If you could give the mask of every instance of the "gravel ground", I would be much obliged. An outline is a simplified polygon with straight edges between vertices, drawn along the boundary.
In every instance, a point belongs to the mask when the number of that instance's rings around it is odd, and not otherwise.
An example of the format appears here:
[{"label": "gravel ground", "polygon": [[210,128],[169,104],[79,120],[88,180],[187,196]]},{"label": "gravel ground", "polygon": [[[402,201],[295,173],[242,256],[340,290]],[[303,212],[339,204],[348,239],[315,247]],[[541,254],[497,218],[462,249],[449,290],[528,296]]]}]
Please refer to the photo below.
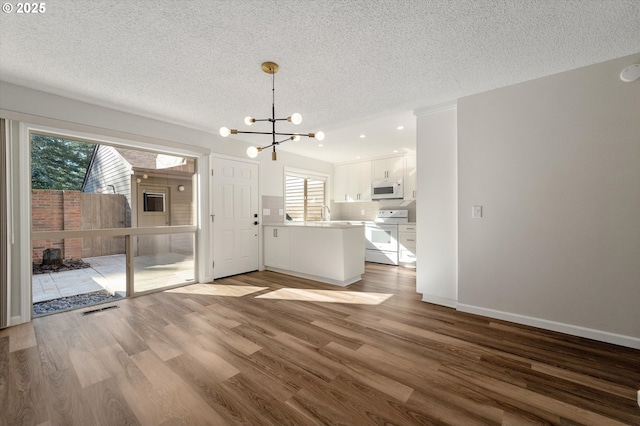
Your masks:
[{"label": "gravel ground", "polygon": [[33,305],[33,317],[36,317],[62,311],[96,304],[123,298],[117,294],[113,295],[105,290],[103,290],[94,292],[72,296],[35,303]]}]

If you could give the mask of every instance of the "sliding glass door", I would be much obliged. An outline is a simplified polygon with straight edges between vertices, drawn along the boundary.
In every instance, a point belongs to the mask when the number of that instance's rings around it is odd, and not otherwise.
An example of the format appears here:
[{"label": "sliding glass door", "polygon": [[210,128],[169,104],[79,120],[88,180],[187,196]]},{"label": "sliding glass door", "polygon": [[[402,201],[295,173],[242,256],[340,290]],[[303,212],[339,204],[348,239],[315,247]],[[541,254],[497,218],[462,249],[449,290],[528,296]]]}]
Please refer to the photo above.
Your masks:
[{"label": "sliding glass door", "polygon": [[31,146],[32,288],[35,316],[50,313],[58,306],[70,308],[190,283],[195,281],[195,244],[197,200],[196,159],[148,150],[142,150],[32,131],[30,135]]}]

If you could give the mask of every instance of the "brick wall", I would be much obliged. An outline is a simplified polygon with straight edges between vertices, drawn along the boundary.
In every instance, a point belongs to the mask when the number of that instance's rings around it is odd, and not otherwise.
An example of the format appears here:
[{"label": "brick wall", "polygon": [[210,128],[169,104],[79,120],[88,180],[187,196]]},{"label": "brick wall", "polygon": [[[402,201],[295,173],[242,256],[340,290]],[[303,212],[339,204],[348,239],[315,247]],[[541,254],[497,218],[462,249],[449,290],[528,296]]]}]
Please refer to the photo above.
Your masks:
[{"label": "brick wall", "polygon": [[[36,190],[32,190],[32,231],[45,231],[76,230],[81,229],[81,191]],[[43,251],[48,248],[61,248],[64,259],[79,259],[82,255],[82,238],[72,238],[61,240],[33,240],[32,245],[32,262],[41,264]]]}]

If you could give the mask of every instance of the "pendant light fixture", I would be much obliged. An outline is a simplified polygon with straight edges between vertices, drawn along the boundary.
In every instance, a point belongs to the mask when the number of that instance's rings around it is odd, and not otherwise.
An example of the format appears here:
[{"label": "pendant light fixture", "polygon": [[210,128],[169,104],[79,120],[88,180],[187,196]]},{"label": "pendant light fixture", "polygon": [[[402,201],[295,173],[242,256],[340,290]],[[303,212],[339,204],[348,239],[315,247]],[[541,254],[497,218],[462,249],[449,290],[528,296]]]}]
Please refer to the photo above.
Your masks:
[{"label": "pendant light fixture", "polygon": [[[272,160],[277,160],[276,146],[289,140],[298,141],[302,136],[316,139],[320,141],[324,140],[324,133],[320,131],[315,133],[286,133],[276,132],[276,121],[287,121],[297,125],[301,123],[302,117],[299,113],[295,113],[286,118],[275,118],[275,73],[279,71],[279,66],[273,62],[264,62],[261,67],[264,72],[272,75],[272,118],[258,119],[248,116],[244,121],[246,125],[251,126],[254,122],[267,121],[272,124],[272,132],[242,131],[225,127],[220,128],[220,135],[226,137],[232,134],[263,134],[272,136],[272,140],[271,144],[261,147],[256,147],[252,146],[247,149],[247,155],[251,158],[257,157],[258,153],[265,149],[272,148]],[[288,136],[284,139],[280,140],[276,140],[276,136]]]}]

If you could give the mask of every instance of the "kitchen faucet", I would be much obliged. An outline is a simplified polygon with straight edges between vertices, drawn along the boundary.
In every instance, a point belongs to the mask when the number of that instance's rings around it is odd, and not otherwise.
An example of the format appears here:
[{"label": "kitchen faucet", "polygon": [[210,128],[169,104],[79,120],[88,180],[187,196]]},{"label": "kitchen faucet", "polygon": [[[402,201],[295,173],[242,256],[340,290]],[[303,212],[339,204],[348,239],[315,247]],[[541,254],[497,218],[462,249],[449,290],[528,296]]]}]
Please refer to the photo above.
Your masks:
[{"label": "kitchen faucet", "polygon": [[327,209],[327,213],[328,213],[327,217],[327,221],[331,212],[329,206],[327,205],[323,205],[321,208],[321,219],[324,220],[325,220],[324,211],[325,207]]}]

